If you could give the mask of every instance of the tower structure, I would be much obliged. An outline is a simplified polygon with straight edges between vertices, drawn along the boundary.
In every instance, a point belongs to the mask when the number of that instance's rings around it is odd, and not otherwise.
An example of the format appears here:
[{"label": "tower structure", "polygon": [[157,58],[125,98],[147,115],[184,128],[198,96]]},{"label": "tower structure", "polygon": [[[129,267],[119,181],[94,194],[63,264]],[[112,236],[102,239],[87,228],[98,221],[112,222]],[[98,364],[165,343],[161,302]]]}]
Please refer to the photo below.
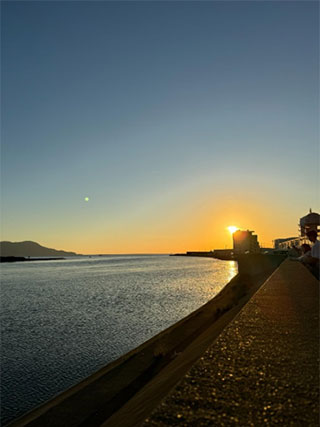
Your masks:
[{"label": "tower structure", "polygon": [[315,230],[318,234],[319,232],[320,220],[320,216],[319,214],[314,212],[310,209],[309,214],[308,214],[300,219],[299,223],[300,233],[300,237],[305,237],[307,232],[313,230]]}]

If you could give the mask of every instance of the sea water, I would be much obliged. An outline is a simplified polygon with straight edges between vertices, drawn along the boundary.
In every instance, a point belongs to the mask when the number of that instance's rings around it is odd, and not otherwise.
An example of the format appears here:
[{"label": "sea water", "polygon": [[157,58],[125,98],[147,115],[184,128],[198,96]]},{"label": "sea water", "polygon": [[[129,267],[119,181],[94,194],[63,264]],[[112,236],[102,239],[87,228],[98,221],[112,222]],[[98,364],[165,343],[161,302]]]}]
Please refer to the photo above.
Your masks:
[{"label": "sea water", "polygon": [[63,391],[189,314],[214,297],[237,272],[236,262],[203,258],[177,257],[162,255],[119,255],[115,256],[74,257],[63,260],[10,263],[1,265],[1,409],[2,425],[14,419]]}]

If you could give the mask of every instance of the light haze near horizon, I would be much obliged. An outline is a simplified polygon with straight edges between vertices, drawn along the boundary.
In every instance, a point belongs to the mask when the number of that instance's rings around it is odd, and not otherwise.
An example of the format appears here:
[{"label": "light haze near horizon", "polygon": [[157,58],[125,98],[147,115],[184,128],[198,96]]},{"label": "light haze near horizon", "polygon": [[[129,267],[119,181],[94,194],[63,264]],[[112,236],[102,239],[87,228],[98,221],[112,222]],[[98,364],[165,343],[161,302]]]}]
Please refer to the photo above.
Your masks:
[{"label": "light haze near horizon", "polygon": [[2,240],[34,240],[45,246],[85,253],[158,253],[231,247],[231,235],[225,228],[231,225],[256,231],[263,246],[272,246],[272,239],[297,235],[298,218],[307,214],[310,207],[319,212],[318,98],[319,94],[319,3],[315,2],[71,2],[2,2]]}]

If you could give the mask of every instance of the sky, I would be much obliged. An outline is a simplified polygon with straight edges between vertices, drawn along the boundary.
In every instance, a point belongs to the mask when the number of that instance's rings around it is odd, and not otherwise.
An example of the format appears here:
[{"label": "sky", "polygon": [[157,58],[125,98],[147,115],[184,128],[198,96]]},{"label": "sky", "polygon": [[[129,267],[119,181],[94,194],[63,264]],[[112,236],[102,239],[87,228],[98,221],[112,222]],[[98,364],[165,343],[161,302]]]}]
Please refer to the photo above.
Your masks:
[{"label": "sky", "polygon": [[307,214],[310,208],[319,213],[319,3],[315,1],[6,1],[1,3],[2,32],[1,37],[1,240],[19,241],[32,240],[45,246],[83,253],[168,253],[232,247],[232,237],[226,228],[231,225],[256,231],[260,244],[271,247],[273,239],[298,235],[298,219]]}]

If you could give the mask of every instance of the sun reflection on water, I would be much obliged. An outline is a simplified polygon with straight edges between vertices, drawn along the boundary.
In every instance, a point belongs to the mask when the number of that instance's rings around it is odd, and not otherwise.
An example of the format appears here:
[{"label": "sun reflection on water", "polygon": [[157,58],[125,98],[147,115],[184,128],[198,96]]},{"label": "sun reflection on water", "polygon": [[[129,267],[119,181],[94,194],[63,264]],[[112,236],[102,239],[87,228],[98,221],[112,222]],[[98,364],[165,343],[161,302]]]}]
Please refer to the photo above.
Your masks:
[{"label": "sun reflection on water", "polygon": [[228,281],[230,281],[237,273],[238,275],[238,265],[236,261],[229,261],[228,264],[228,269],[229,267],[228,274]]}]

